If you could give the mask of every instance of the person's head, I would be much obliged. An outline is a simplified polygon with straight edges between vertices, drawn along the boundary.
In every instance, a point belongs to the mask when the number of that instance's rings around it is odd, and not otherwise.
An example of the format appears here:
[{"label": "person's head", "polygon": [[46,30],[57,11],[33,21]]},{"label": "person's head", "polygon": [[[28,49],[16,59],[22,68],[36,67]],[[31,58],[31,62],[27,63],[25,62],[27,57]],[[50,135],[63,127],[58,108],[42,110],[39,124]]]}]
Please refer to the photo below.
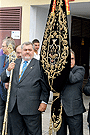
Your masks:
[{"label": "person's head", "polygon": [[7,37],[4,39],[9,39],[13,40],[13,38],[9,36],[5,36]]},{"label": "person's head", "polygon": [[7,50],[11,49],[9,47],[9,45],[12,45],[14,51],[15,45],[15,41],[13,39],[9,38],[7,39],[6,37],[3,41],[2,45],[2,49],[4,54],[9,55],[10,52]]},{"label": "person's head", "polygon": [[37,50],[38,52],[39,46],[40,48],[40,43],[38,39],[35,39],[32,41],[34,48],[35,53]]},{"label": "person's head", "polygon": [[22,58],[26,61],[31,60],[33,58],[34,54],[33,44],[30,42],[24,42],[21,46],[21,54]]},{"label": "person's head", "polygon": [[71,49],[70,48],[71,58],[71,68],[73,68],[75,64],[75,54],[73,50]]},{"label": "person's head", "polygon": [[18,45],[15,50],[16,50],[16,55],[18,59],[21,58],[21,45]]}]

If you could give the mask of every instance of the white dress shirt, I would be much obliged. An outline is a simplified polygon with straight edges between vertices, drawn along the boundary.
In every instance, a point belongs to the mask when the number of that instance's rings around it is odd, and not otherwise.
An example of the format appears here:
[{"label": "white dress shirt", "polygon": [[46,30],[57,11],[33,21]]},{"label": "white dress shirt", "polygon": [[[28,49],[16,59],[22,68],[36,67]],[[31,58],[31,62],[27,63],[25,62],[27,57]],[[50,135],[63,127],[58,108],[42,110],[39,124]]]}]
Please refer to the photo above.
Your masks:
[{"label": "white dress shirt", "polygon": [[40,60],[40,54],[38,53],[37,55],[34,51],[34,57],[35,59]]}]

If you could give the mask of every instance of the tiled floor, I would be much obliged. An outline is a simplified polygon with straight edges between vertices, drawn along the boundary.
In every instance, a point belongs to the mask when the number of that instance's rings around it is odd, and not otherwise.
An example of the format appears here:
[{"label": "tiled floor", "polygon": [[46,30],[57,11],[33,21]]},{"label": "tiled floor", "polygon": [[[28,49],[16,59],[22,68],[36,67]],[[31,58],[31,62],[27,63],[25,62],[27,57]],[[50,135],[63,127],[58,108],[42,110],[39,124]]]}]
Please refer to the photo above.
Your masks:
[{"label": "tiled floor", "polygon": [[[42,128],[43,132],[42,135],[49,135],[49,129],[50,115],[50,111],[51,103],[50,101],[47,107],[46,112],[42,114]],[[84,132],[83,130],[84,134],[82,135],[89,135],[88,125],[87,120],[87,112],[88,114],[87,110],[83,115],[83,120]],[[84,95],[83,94],[84,104],[85,106],[88,111],[88,104],[90,101],[90,97],[88,97]],[[56,135],[56,132],[55,134],[54,131],[52,135]]]}]

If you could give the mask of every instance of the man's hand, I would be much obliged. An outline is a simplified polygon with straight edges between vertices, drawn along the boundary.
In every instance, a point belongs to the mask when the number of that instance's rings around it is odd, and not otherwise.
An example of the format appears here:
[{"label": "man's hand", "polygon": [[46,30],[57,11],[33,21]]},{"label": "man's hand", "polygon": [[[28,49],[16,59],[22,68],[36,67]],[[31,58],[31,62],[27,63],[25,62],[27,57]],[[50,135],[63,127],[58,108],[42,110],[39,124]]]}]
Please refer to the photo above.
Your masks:
[{"label": "man's hand", "polygon": [[11,62],[8,67],[7,70],[10,71],[13,69],[14,69],[15,65],[15,63],[13,62]]},{"label": "man's hand", "polygon": [[5,88],[8,89],[9,85],[9,83],[5,83]]},{"label": "man's hand", "polygon": [[46,110],[47,104],[43,103],[41,103],[38,110],[42,112],[44,112]]}]

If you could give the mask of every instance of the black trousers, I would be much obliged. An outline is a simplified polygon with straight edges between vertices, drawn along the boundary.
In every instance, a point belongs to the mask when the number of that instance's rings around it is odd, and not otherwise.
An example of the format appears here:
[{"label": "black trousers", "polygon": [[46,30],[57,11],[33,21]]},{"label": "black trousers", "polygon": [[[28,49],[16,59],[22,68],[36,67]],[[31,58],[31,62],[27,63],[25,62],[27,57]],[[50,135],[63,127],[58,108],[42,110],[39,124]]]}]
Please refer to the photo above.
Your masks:
[{"label": "black trousers", "polygon": [[90,135],[90,123],[88,124],[89,128],[89,135]]},{"label": "black trousers", "polygon": [[14,109],[13,109],[11,113],[10,111],[10,115],[12,127],[13,135],[42,135],[42,127],[41,118],[41,114],[35,115],[22,115],[18,112],[17,105],[18,104],[15,104]]},{"label": "black trousers", "polygon": [[57,133],[57,135],[67,135],[67,126],[68,124],[69,131],[69,135],[83,135],[83,115],[81,114],[76,115],[72,116],[67,116],[63,108],[62,117],[62,123],[61,127]]},{"label": "black trousers", "polygon": [[0,94],[0,133],[1,133],[3,125],[3,122],[5,110],[6,102],[3,100],[2,99]]},{"label": "black trousers", "polygon": [[[4,117],[6,105],[6,101],[2,100],[1,95],[0,96],[0,135],[2,133],[3,125]],[[9,114],[8,115],[8,135],[14,135],[12,133],[12,129],[11,122]]]}]

